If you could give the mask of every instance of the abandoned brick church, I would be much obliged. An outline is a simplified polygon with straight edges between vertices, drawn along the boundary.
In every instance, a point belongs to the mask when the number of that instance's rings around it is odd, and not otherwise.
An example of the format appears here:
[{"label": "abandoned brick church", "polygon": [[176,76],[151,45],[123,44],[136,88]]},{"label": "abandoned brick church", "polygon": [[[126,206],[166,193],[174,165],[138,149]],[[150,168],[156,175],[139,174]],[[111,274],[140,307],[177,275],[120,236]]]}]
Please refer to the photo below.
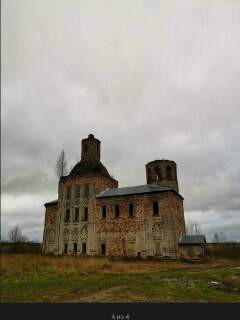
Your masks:
[{"label": "abandoned brick church", "polygon": [[68,175],[60,178],[58,189],[58,200],[46,203],[45,221],[43,239],[43,252],[59,255],[68,254],[98,256],[102,255],[113,256],[170,257],[174,258],[178,257],[178,241],[185,232],[185,227],[183,203],[183,198],[179,193],[176,164],[173,160],[155,160],[146,164],[146,174],[147,184],[130,187],[118,188],[118,181],[112,178],[100,160],[100,141],[91,134],[87,138],[82,140],[81,161],[76,164]]}]

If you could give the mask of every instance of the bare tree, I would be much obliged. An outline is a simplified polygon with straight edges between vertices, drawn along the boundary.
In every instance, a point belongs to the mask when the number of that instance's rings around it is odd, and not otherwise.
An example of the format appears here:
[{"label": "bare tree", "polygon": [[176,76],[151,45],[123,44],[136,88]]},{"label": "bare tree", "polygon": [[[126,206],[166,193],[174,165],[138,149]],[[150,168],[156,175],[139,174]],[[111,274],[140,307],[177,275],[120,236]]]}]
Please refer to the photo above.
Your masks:
[{"label": "bare tree", "polygon": [[214,233],[214,236],[212,240],[214,243],[219,243],[220,241],[218,233]]},{"label": "bare tree", "polygon": [[225,234],[221,231],[220,233],[214,233],[214,236],[212,240],[214,243],[220,243],[227,242],[227,238]]},{"label": "bare tree", "polygon": [[56,165],[55,171],[56,175],[59,179],[67,174],[67,163],[66,156],[64,150],[62,150],[57,160]]},{"label": "bare tree", "polygon": [[28,240],[28,238],[26,236],[22,235],[22,231],[21,231],[20,227],[16,226],[14,227],[10,230],[8,235],[9,239],[9,241],[14,242],[27,242]]},{"label": "bare tree", "polygon": [[186,234],[189,235],[198,235],[202,234],[202,233],[199,223],[195,221],[188,220],[188,222],[186,226]]},{"label": "bare tree", "polygon": [[220,235],[220,242],[227,242],[228,241],[226,235],[221,231],[219,235]]}]

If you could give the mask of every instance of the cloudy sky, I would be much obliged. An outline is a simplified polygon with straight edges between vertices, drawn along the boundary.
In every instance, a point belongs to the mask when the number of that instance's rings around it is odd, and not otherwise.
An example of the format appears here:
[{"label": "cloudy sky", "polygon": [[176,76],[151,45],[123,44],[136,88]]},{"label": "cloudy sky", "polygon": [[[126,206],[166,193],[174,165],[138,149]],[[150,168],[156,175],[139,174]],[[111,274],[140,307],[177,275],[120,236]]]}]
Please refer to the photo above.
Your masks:
[{"label": "cloudy sky", "polygon": [[210,241],[214,232],[224,231],[229,239],[240,241],[240,6],[239,0],[130,0],[98,0],[94,1],[68,0],[2,0],[2,166],[2,237],[6,238],[10,228],[18,224],[25,235],[34,240],[41,240],[44,220],[44,203],[57,198],[57,179],[54,174],[54,166],[59,153],[63,148],[66,152],[70,169],[80,158],[81,139],[92,133],[102,141],[102,162],[119,181],[120,186],[145,184],[145,163],[155,159],[171,159],[177,162],[180,191],[184,198],[186,220],[190,219],[198,222]]}]

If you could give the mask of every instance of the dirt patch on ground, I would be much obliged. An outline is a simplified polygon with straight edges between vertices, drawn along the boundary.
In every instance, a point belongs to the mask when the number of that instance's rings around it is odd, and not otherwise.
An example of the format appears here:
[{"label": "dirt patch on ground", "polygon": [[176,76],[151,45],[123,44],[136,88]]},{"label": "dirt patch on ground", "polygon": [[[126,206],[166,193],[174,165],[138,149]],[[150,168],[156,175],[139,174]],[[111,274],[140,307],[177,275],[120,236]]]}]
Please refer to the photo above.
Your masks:
[{"label": "dirt patch on ground", "polygon": [[86,294],[70,300],[65,301],[63,302],[72,303],[87,302],[91,303],[98,302],[109,302],[113,301],[113,295],[118,295],[120,300],[121,300],[121,296],[124,297],[124,288],[125,290],[126,286],[117,286],[115,287],[109,288],[100,290],[96,292]]},{"label": "dirt patch on ground", "polygon": [[233,275],[235,276],[230,276],[225,278],[224,283],[224,284],[232,287],[238,290],[240,290],[240,275]]}]

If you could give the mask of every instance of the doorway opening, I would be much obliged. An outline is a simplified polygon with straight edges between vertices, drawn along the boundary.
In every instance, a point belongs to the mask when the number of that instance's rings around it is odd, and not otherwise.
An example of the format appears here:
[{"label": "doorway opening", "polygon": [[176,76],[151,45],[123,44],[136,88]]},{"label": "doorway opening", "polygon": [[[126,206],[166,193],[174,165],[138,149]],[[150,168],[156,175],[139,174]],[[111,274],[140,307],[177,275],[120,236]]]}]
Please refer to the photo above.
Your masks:
[{"label": "doorway opening", "polygon": [[77,243],[73,243],[73,253],[76,254],[77,252]]},{"label": "doorway opening", "polygon": [[107,244],[103,243],[101,245],[101,253],[102,255],[106,255],[106,245]]},{"label": "doorway opening", "polygon": [[82,254],[85,255],[86,253],[86,243],[82,243]]}]

